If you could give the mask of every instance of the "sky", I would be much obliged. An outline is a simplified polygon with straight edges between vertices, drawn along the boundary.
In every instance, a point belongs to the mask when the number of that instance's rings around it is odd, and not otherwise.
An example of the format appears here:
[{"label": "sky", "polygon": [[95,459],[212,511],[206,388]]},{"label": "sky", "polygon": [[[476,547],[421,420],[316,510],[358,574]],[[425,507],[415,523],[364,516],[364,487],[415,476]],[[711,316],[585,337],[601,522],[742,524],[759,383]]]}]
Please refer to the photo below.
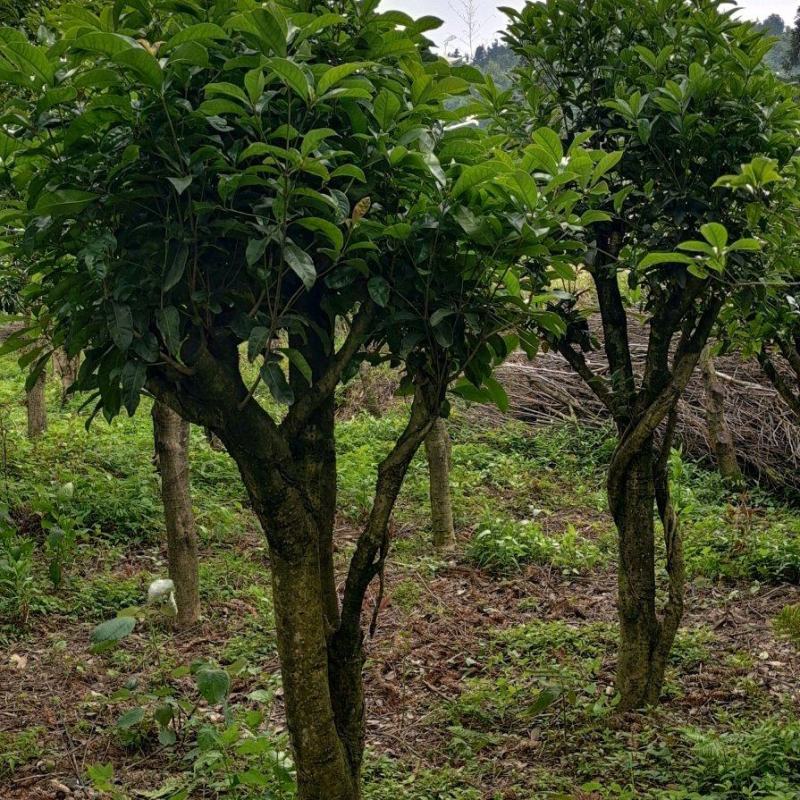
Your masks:
[{"label": "sky", "polygon": [[[400,9],[415,17],[433,15],[446,21],[442,28],[427,34],[441,46],[448,37],[454,37],[448,45],[448,52],[458,47],[462,52],[469,49],[466,39],[466,26],[459,18],[466,0],[385,0],[382,4],[383,9],[395,8]],[[504,16],[496,10],[497,5],[519,7],[524,4],[522,0],[473,0],[476,8],[476,32],[472,50],[480,44],[488,44],[498,36],[498,32],[504,25]],[[780,14],[788,24],[792,22],[800,4],[800,0],[739,0],[743,18],[762,19],[774,13]]]}]

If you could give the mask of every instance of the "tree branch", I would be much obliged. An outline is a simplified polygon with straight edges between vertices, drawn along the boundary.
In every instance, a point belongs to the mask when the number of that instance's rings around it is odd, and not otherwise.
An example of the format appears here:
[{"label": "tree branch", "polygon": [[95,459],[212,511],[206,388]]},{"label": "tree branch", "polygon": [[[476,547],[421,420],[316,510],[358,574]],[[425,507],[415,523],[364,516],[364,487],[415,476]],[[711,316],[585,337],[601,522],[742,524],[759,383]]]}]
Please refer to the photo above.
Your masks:
[{"label": "tree branch", "polygon": [[616,409],[616,402],[608,381],[592,371],[581,352],[574,350],[565,340],[559,340],[556,345],[559,352],[604,405],[615,419],[617,418]]},{"label": "tree branch", "polygon": [[367,338],[377,310],[376,304],[369,300],[356,313],[345,341],[333,358],[328,368],[305,394],[304,394],[291,406],[287,415],[279,427],[288,440],[300,430],[326,397],[334,392],[346,368]]},{"label": "tree branch", "polygon": [[361,616],[364,597],[370,583],[380,572],[386,556],[389,520],[405,477],[409,464],[429,432],[438,413],[446,386],[426,384],[417,386],[408,423],[390,452],[379,466],[374,501],[367,523],[359,538],[348,569],[342,604],[340,627],[336,634],[344,648],[352,648],[359,642],[361,634]]},{"label": "tree branch", "polygon": [[758,359],[763,371],[769,380],[792,411],[794,415],[800,418],[800,390],[796,395],[785,379],[778,370],[767,353],[763,351],[758,354]]}]

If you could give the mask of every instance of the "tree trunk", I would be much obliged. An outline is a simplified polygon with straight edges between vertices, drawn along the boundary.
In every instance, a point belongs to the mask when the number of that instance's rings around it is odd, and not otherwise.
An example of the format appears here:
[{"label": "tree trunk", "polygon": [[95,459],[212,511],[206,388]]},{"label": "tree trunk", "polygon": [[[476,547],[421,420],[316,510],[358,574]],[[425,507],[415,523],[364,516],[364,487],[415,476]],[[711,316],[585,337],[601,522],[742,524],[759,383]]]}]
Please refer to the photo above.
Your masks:
[{"label": "tree trunk", "polygon": [[197,542],[195,522],[192,509],[189,482],[189,463],[188,459],[189,423],[163,403],[155,402],[152,411],[154,430],[154,440],[161,480],[161,490],[167,535],[168,564],[169,574],[174,583],[177,608],[177,625],[182,628],[189,627],[198,621],[200,612]]},{"label": "tree trunk", "polygon": [[26,393],[27,421],[27,431],[29,439],[35,439],[41,436],[47,428],[47,415],[45,390],[46,386],[46,371],[42,370],[33,386]]},{"label": "tree trunk", "polygon": [[56,376],[60,379],[62,388],[61,399],[62,407],[66,402],[68,391],[77,378],[80,361],[79,356],[70,358],[64,348],[57,348],[53,354],[53,358]]},{"label": "tree trunk", "polygon": [[318,532],[312,531],[308,537],[309,545],[299,560],[286,558],[277,548],[271,548],[271,557],[276,627],[288,726],[293,746],[297,772],[298,800],[360,800],[360,767],[363,750],[363,692],[361,674],[362,653],[358,658],[340,660],[335,669],[331,655],[324,597],[320,577],[320,565],[315,541]]},{"label": "tree trunk", "polygon": [[[619,538],[618,588],[618,610],[620,625],[620,642],[616,681],[621,698],[620,709],[627,710],[657,704],[662,690],[667,661],[683,612],[683,560],[681,542],[676,518],[669,497],[665,453],[656,464],[652,438],[630,461],[618,485],[620,491],[609,499]],[[657,500],[667,546],[667,572],[669,580],[669,598],[660,620],[656,605],[655,537],[654,509]]]},{"label": "tree trunk", "polygon": [[455,538],[452,503],[450,487],[450,471],[451,443],[445,420],[438,416],[425,440],[425,448],[428,461],[433,545],[438,549],[449,548],[455,546]]},{"label": "tree trunk", "polygon": [[725,396],[725,389],[716,372],[710,345],[706,345],[702,353],[700,363],[704,383],[706,400],[705,407],[709,441],[715,456],[718,469],[723,479],[733,484],[740,484],[742,480],[742,473],[737,461],[735,445],[726,421],[724,410]]}]

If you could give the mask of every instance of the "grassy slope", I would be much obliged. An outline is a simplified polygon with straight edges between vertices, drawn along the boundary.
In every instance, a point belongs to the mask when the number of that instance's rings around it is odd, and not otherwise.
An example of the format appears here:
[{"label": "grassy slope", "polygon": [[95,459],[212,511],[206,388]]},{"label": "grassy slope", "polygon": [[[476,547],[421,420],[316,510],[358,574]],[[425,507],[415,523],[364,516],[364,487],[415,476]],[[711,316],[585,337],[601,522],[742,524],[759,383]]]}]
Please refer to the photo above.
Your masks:
[{"label": "grassy slope", "polygon": [[[797,798],[800,773],[796,646],[773,630],[772,619],[781,614],[781,633],[799,632],[800,618],[781,609],[798,600],[789,584],[800,577],[800,516],[765,495],[729,496],[714,475],[676,460],[673,466],[686,530],[690,585],[687,624],[676,647],[664,706],[650,715],[614,715],[614,536],[604,508],[603,469],[614,442],[602,434],[564,427],[533,433],[514,423],[488,429],[464,411],[452,421],[454,503],[461,546],[444,560],[428,548],[426,470],[420,458],[414,463],[396,517],[393,554],[367,671],[369,743],[367,800],[477,800],[481,798]],[[50,387],[50,431],[35,447],[25,440],[21,382],[12,361],[0,361],[0,430],[8,457],[0,479],[0,500],[14,510],[15,525],[33,545],[28,625],[13,624],[15,593],[0,594],[0,647],[0,775],[9,798],[53,797],[53,779],[75,790],[89,769],[108,797],[172,797],[190,785],[190,797],[289,798],[265,547],[228,456],[210,449],[199,430],[192,433],[193,493],[202,539],[204,623],[176,637],[159,609],[143,610],[135,633],[110,652],[92,654],[88,639],[93,626],[129,606],[142,606],[150,580],[166,575],[161,515],[151,460],[150,420],[145,407],[135,420],[97,421],[87,434],[75,400],[59,411],[55,384]],[[340,424],[339,560],[342,566],[370,501],[376,463],[403,422],[401,407],[377,419],[361,413]],[[229,708],[202,701],[187,666],[199,660],[226,667],[233,678]],[[66,556],[64,583],[55,590],[47,579],[48,552],[44,527],[79,528],[76,544]],[[154,714],[167,705],[174,719],[159,744]],[[112,764],[115,778],[94,765]]]}]

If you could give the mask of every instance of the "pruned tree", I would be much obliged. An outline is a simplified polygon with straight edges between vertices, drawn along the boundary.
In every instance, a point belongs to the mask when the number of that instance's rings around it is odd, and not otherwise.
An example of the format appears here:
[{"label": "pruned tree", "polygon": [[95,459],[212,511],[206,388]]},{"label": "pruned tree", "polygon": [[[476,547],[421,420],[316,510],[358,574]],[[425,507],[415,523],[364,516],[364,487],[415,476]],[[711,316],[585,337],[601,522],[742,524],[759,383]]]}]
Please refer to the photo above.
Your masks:
[{"label": "pruned tree", "polygon": [[[95,393],[98,411],[111,418],[124,407],[133,414],[145,389],[189,421],[212,430],[233,457],[269,544],[276,629],[286,710],[301,800],[356,800],[365,729],[362,671],[365,654],[362,613],[369,587],[383,572],[389,541],[389,520],[410,461],[446,408],[445,389],[463,374],[474,392],[498,395],[490,372],[517,342],[504,336],[512,319],[541,298],[551,258],[562,258],[580,221],[571,210],[589,186],[598,155],[572,151],[576,177],[540,192],[547,175],[492,149],[493,141],[474,128],[445,132],[441,123],[465,112],[445,112],[444,101],[478,77],[473,67],[454,69],[430,55],[422,32],[437,22],[377,11],[375,2],[180,5],[164,0],[106,7],[100,18],[70,5],[55,19],[57,40],[50,49],[27,47],[6,30],[0,36],[0,59],[17,67],[17,96],[4,110],[19,119],[11,144],[16,175],[25,175],[25,246],[38,252],[54,239],[70,257],[43,263],[40,294],[66,344],[84,352],[77,388]],[[376,471],[374,502],[346,569],[339,598],[332,543],[337,486],[334,390],[366,360],[389,360],[403,372],[401,388],[410,398],[407,423]]]},{"label": "pruned tree", "polygon": [[[795,147],[799,117],[790,90],[760,63],[772,43],[721,9],[719,0],[679,3],[656,0],[601,0],[588,4],[551,0],[509,13],[508,43],[521,59],[516,94],[484,92],[498,129],[507,133],[511,142],[525,140],[531,127],[548,120],[569,140],[578,139],[598,148],[623,147],[621,160],[612,159],[607,179],[612,197],[587,212],[595,223],[585,268],[594,283],[609,377],[591,371],[583,352],[597,347],[585,322],[589,310],[567,295],[553,308],[563,319],[566,335],[552,337],[552,343],[606,406],[616,423],[619,439],[608,473],[608,501],[619,535],[619,596],[620,646],[616,679],[622,708],[634,708],[659,701],[667,659],[683,613],[684,570],[680,532],[670,498],[667,466],[679,401],[727,297],[738,283],[762,278],[767,267],[753,239],[739,239],[747,227],[748,203],[714,186],[718,178],[759,154],[785,162]],[[629,335],[628,304],[636,304],[650,332],[643,375],[634,374]],[[654,508],[661,520],[666,548],[667,603],[658,607]],[[561,153],[542,144],[541,161],[556,165]]]}]

